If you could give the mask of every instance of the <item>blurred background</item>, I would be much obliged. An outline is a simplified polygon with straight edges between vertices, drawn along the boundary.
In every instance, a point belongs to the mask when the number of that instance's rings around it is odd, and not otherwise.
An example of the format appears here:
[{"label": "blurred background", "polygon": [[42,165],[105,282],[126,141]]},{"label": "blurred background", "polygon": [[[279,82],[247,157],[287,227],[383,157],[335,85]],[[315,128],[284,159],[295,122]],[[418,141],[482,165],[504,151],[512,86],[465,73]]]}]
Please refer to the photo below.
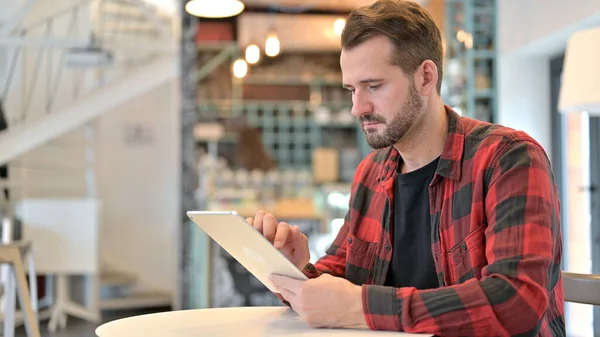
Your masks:
[{"label": "blurred background", "polygon": [[[16,301],[14,289],[28,288],[43,336],[80,336],[110,317],[121,317],[141,312],[229,306],[280,305],[277,299],[184,216],[187,210],[235,210],[247,216],[262,208],[299,227],[309,236],[312,262],[322,255],[343,223],[355,167],[371,151],[350,111],[351,98],[342,87],[339,61],[341,33],[349,10],[375,2],[371,0],[219,0],[210,2],[205,0],[0,0],[0,192],[2,219],[2,249],[20,243],[27,282],[11,277],[21,271],[3,265],[0,276],[4,290],[0,304],[4,325],[22,335],[28,320],[26,304]],[[443,98],[462,115],[527,131],[549,152],[560,191],[564,245],[563,270],[587,274],[600,273],[600,118],[600,36],[600,2],[596,0],[418,0],[428,9],[443,33],[445,53]],[[568,335],[572,336],[600,335],[600,317],[593,305],[567,304]]]}]

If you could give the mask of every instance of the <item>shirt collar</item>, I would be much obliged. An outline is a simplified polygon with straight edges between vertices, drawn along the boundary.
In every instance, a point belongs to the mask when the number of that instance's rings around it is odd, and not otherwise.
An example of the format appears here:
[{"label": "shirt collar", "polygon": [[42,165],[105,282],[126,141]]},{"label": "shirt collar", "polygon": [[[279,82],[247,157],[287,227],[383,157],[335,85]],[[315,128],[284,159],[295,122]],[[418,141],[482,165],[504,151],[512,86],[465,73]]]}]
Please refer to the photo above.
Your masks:
[{"label": "shirt collar", "polygon": [[[450,107],[446,105],[445,109],[448,116],[448,128],[447,135],[437,168],[436,175],[454,180],[459,180],[461,176],[462,162],[464,148],[465,130],[461,116]],[[379,177],[379,181],[384,181],[393,177],[397,169],[399,157],[399,152],[391,145],[382,157],[387,159],[383,161]]]}]

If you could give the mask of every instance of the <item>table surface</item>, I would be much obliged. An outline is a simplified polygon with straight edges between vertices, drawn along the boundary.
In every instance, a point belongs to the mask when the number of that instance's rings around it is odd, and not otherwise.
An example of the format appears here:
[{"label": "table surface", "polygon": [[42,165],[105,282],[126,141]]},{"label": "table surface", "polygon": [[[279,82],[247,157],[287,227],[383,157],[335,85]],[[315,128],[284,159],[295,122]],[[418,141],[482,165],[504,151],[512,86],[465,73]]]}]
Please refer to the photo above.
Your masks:
[{"label": "table surface", "polygon": [[393,332],[371,331],[365,326],[360,327],[337,329],[315,329],[308,326],[297,314],[287,307],[237,307],[233,308],[221,308],[173,311],[155,314],[143,315],[116,320],[102,325],[96,329],[96,334],[100,337],[181,337],[214,336],[274,337],[279,336],[309,337],[316,336],[343,337],[378,336],[391,336],[420,337],[424,335]]}]

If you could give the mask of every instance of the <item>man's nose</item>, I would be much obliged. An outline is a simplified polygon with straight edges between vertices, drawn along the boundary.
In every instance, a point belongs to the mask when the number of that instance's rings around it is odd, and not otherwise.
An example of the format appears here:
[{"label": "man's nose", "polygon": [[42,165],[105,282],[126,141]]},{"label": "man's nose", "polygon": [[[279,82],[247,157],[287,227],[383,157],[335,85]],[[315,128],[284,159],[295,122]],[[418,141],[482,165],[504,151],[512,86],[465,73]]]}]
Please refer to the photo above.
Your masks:
[{"label": "man's nose", "polygon": [[353,96],[353,105],[351,111],[352,116],[357,118],[366,114],[371,114],[373,111],[373,107],[369,100],[362,93],[356,92]]}]

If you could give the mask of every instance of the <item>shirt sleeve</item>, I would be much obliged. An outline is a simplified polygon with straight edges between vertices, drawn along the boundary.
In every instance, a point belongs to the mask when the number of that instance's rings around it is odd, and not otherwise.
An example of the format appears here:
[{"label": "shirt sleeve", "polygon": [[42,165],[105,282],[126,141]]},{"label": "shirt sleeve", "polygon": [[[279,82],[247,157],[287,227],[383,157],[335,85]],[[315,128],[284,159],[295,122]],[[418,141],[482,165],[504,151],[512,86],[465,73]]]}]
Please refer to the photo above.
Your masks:
[{"label": "shirt sleeve", "polygon": [[327,273],[339,277],[345,277],[346,271],[346,262],[347,240],[349,225],[350,210],[345,217],[344,223],[332,244],[329,247],[326,252],[326,255],[322,257],[316,262],[314,266],[308,265],[310,266],[305,267],[305,273],[309,277],[314,277],[318,276],[322,273]]},{"label": "shirt sleeve", "polygon": [[356,190],[370,162],[373,162],[374,151],[360,163],[356,170],[351,188],[351,196],[349,204],[349,209],[345,216],[343,225],[332,243],[327,250],[325,256],[321,257],[314,265],[310,264],[304,268],[304,273],[310,278],[314,278],[319,276],[323,273],[327,273],[337,277],[346,277],[346,259],[348,234],[350,230],[353,208],[352,201],[355,195]]},{"label": "shirt sleeve", "polygon": [[460,284],[428,290],[417,290],[413,288],[396,288],[373,285],[363,285],[363,304],[366,321],[372,330],[393,330],[441,335],[480,336],[537,336],[540,330],[543,318],[549,306],[548,295],[560,280],[561,235],[558,214],[558,197],[547,156],[539,145],[531,141],[516,141],[502,146],[498,152],[497,158],[490,166],[491,170],[484,168],[489,175],[489,187],[484,201],[488,225],[485,231],[487,265],[482,269],[482,276],[479,280],[474,278]]}]

